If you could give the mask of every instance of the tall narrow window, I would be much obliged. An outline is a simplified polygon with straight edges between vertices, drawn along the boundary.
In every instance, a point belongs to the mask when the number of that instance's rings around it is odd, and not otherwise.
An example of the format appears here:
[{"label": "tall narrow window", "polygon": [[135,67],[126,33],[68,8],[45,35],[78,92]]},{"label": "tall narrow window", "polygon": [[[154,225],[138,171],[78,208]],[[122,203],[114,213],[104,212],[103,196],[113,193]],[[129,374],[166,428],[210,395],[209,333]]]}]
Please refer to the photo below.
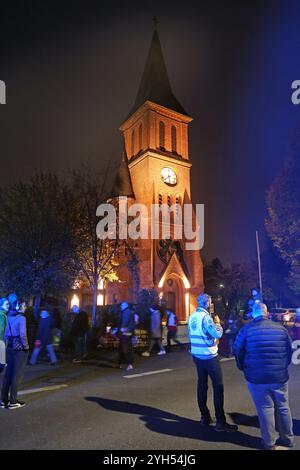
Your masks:
[{"label": "tall narrow window", "polygon": [[135,150],[134,145],[135,137],[135,133],[133,129],[131,136],[131,155],[133,156],[135,155],[135,151],[133,150]]},{"label": "tall narrow window", "polygon": [[165,150],[165,124],[161,121],[160,120],[159,127],[159,146],[161,150]]},{"label": "tall narrow window", "polygon": [[169,193],[168,195],[167,202],[169,209],[171,206],[171,197]]},{"label": "tall narrow window", "polygon": [[142,150],[143,146],[142,143],[142,124],[140,124],[139,129],[139,150]]},{"label": "tall narrow window", "polygon": [[171,128],[171,139],[172,149],[172,153],[177,153],[177,139],[176,128],[177,127],[173,126]]},{"label": "tall narrow window", "polygon": [[158,198],[158,202],[159,206],[162,206],[163,201],[163,197],[161,193],[159,193]]},{"label": "tall narrow window", "polygon": [[180,205],[180,197],[177,193],[175,200],[176,207],[176,211],[177,215],[179,213]]}]

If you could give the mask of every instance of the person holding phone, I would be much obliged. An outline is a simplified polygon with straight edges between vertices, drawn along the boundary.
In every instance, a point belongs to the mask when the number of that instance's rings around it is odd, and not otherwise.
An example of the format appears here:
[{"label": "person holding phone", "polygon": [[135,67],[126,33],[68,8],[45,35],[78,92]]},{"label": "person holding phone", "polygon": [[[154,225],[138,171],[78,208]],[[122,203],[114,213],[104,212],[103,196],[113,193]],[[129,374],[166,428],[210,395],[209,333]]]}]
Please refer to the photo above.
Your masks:
[{"label": "person holding phone", "polygon": [[223,329],[216,315],[214,323],[211,312],[211,297],[204,293],[201,293],[198,298],[198,308],[189,318],[188,325],[188,329],[191,346],[191,353],[197,370],[198,378],[197,395],[199,408],[201,413],[200,426],[208,426],[214,422],[207,406],[208,376],[212,380],[213,392],[216,421],[215,431],[220,432],[237,432],[238,426],[227,423],[224,408],[224,387],[221,367],[218,358],[218,340],[222,337]]}]

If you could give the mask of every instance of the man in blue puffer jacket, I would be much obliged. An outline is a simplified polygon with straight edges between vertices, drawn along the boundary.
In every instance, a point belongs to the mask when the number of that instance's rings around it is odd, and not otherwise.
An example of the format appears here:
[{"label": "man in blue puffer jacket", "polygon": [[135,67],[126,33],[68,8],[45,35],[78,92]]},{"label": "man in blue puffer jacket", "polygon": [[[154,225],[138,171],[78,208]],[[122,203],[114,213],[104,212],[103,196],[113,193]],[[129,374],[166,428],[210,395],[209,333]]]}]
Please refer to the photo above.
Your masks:
[{"label": "man in blue puffer jacket", "polygon": [[234,352],[238,368],[243,371],[253,400],[257,410],[264,447],[269,450],[275,450],[276,433],[275,426],[275,414],[276,416],[280,438],[276,443],[288,447],[293,447],[293,438],[292,421],[288,399],[288,367],[291,361],[292,353],[291,340],[286,329],[281,325],[266,318],[267,314],[267,306],[258,301],[254,305],[252,313],[253,320],[241,329],[234,344]]}]

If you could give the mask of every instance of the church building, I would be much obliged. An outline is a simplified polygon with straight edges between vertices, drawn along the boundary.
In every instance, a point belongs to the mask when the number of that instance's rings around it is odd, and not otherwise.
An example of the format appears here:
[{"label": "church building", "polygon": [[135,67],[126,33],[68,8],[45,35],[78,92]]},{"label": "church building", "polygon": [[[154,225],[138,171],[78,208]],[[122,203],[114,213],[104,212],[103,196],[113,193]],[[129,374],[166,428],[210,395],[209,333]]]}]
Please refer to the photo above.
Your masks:
[{"label": "church building", "polygon": [[[152,204],[166,204],[170,207],[174,205],[178,207],[191,202],[190,173],[192,167],[189,156],[189,141],[188,137],[189,125],[192,120],[173,93],[165,63],[157,30],[155,29],[143,74],[134,104],[130,112],[120,127],[124,140],[124,150],[122,159],[112,192],[112,197],[128,196],[129,204],[140,203],[147,205],[150,215]],[[154,288],[176,314],[180,322],[186,322],[189,315],[196,307],[197,296],[203,289],[203,266],[199,250],[187,250],[183,239],[177,239],[172,236],[168,239],[139,239],[134,242],[138,258],[139,289],[149,289]],[[131,274],[127,268],[121,266],[119,272],[119,282],[108,283],[105,287],[105,303],[109,304],[125,300],[134,301]],[[151,223],[151,217],[147,222]]]}]

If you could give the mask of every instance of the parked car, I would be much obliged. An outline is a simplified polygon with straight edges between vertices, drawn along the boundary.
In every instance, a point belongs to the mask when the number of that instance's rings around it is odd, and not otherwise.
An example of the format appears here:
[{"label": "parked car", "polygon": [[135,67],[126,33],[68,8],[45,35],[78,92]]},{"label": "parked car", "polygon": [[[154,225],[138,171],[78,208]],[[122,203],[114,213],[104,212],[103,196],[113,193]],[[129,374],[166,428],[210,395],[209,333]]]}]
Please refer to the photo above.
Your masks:
[{"label": "parked car", "polygon": [[294,323],[295,318],[296,314],[296,309],[294,308],[272,308],[270,312],[271,318],[274,322],[275,321],[285,324],[287,326],[292,326]]}]

